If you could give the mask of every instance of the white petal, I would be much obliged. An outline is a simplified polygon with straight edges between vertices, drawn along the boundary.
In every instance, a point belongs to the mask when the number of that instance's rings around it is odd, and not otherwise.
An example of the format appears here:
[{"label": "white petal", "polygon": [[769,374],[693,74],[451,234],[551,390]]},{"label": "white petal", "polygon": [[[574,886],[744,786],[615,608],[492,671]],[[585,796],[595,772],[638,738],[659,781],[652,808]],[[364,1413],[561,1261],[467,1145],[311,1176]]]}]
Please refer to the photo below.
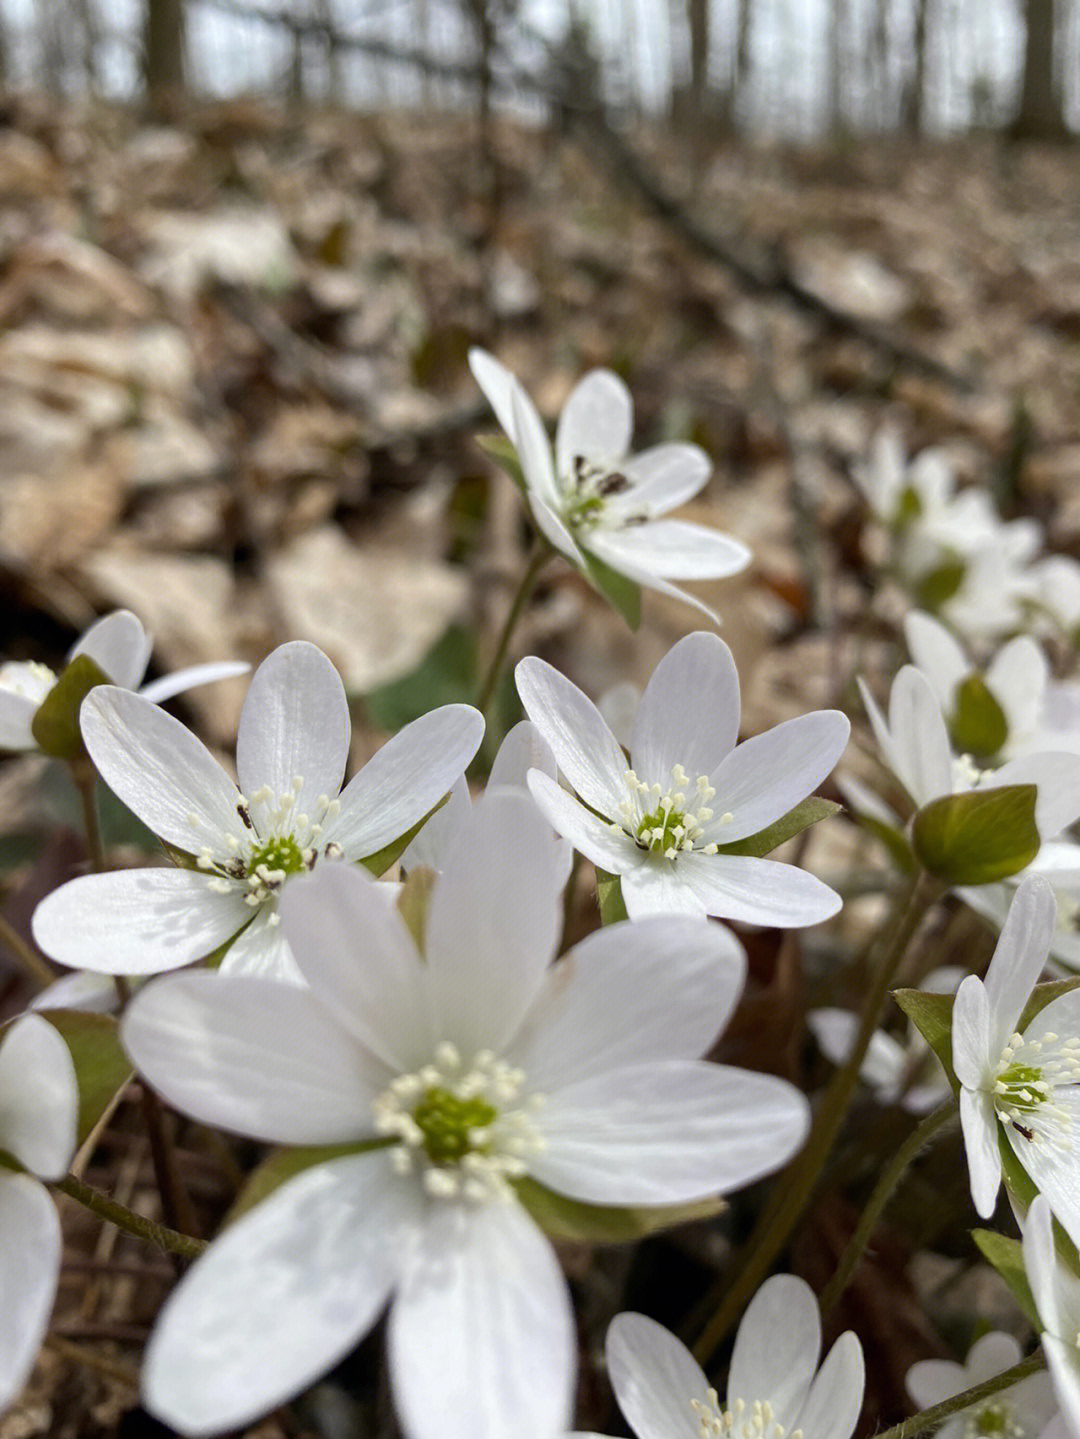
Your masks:
[{"label": "white petal", "polygon": [[30,1003],[29,1009],[36,1011],[47,1011],[51,1009],[74,1009],[102,1013],[113,1013],[120,1007],[120,998],[113,977],[85,972],[72,972],[58,979],[51,984]]},{"label": "white petal", "polygon": [[606,926],[575,946],[546,976],[544,986],[523,1027],[506,1056],[526,1073],[530,1087],[548,1092],[628,1063],[701,1056],[716,1038],[738,1000],[745,978],[745,955],[739,942],[724,926],[669,916]]},{"label": "white petal", "polygon": [[418,866],[424,866],[440,872],[459,837],[460,828],[471,808],[471,796],[467,779],[462,775],[454,784],[445,803],[427,819],[418,833],[402,853],[400,860],[401,869],[406,873]]},{"label": "white petal", "polygon": [[704,919],[709,913],[704,902],[693,888],[683,882],[682,855],[678,864],[658,855],[647,855],[635,846],[636,865],[622,871],[620,876],[622,895],[629,918],[636,923],[653,916],[676,915]]},{"label": "white petal", "polygon": [[[973,1344],[966,1359],[967,1381],[954,1392],[995,1376],[1019,1363],[1023,1356],[1019,1341],[1011,1334],[1000,1332],[992,1332],[984,1335]],[[1010,1393],[1015,1397],[1016,1391],[1015,1387]]]},{"label": "white petal", "polygon": [[146,975],[181,967],[207,956],[239,931],[252,915],[238,891],[217,894],[204,872],[175,868],[146,868],[82,876],[53,891],[35,910],[32,921],[33,938],[44,952],[67,966],[110,974]]},{"label": "white petal", "polygon": [[929,682],[920,671],[909,665],[902,668],[894,681],[890,696],[889,728],[896,751],[898,766],[897,775],[913,800],[919,806],[953,791],[952,756],[944,719]]},{"label": "white petal", "polygon": [[990,1005],[984,984],[977,976],[968,975],[958,988],[952,1014],[951,1048],[953,1068],[961,1085],[971,1089],[978,1089],[988,1077],[992,1067],[1000,1056],[1001,1048],[991,1053],[990,1042]]},{"label": "white petal", "polygon": [[542,420],[535,406],[520,384],[515,381],[511,384],[510,397],[512,417],[511,435],[517,447],[530,501],[534,496],[543,506],[558,513],[562,503],[560,488],[554,469],[550,442]]},{"label": "white petal", "polygon": [[1007,643],[994,658],[986,673],[986,684],[1006,715],[1011,739],[1025,734],[1035,727],[1042,705],[1044,692],[1050,677],[1048,662],[1039,644],[1029,636],[1021,635]]},{"label": "white petal", "polygon": [[36,1015],[26,1015],[14,1021],[0,1042],[0,1147],[36,1176],[57,1180],[65,1174],[76,1147],[79,1093],[75,1068],[67,1044],[48,1021]]},{"label": "white petal", "polygon": [[32,723],[40,701],[0,688],[0,751],[18,752],[36,749],[37,745],[32,732]]},{"label": "white petal", "polygon": [[546,1439],[565,1430],[571,1419],[576,1363],[574,1320],[565,1281],[551,1245],[515,1201],[475,1205],[433,1204],[426,1226],[409,1253],[390,1317],[388,1343],[395,1402],[405,1431],[414,1439]]},{"label": "white petal", "polygon": [[[349,750],[351,727],[344,687],[336,669],[324,653],[313,644],[297,640],[276,648],[256,670],[246,695],[239,722],[237,742],[237,770],[240,787],[251,805],[257,829],[265,831],[259,821],[260,806],[251,797],[267,786],[273,795],[266,808],[273,810],[283,796],[296,793],[293,815],[314,814],[319,796],[335,799],[341,787]],[[274,828],[267,824],[265,833],[274,833]]]},{"label": "white petal", "polygon": [[985,988],[990,1010],[989,1045],[991,1054],[1000,1054],[1017,1028],[1021,1014],[1046,963],[1056,923],[1056,902],[1053,890],[1045,879],[1030,876],[1021,882],[1014,895],[985,978]]},{"label": "white petal", "polygon": [[896,812],[873,791],[854,776],[839,773],[834,776],[834,782],[845,804],[856,817],[865,817],[895,829],[902,829],[902,823]]},{"label": "white petal", "polygon": [[884,764],[896,777],[901,778],[901,763],[900,755],[886,720],[864,680],[860,676],[856,676],[856,683]]},{"label": "white petal", "polygon": [[610,873],[623,874],[645,863],[645,854],[625,832],[600,819],[545,774],[535,771],[530,773],[528,785],[531,796],[552,827],[587,858]]},{"label": "white petal", "polygon": [[903,619],[904,636],[914,664],[921,670],[928,680],[943,712],[948,713],[953,709],[956,688],[974,669],[964,651],[947,627],[929,615],[918,611],[911,611]]},{"label": "white petal", "polygon": [[795,1422],[806,1434],[821,1439],[849,1439],[855,1428],[862,1405],[865,1380],[865,1365],[859,1340],[853,1332],[847,1331],[837,1339],[812,1383],[809,1395]]},{"label": "white petal", "polygon": [[644,559],[636,560],[628,553],[628,547],[620,544],[621,539],[633,532],[627,529],[609,530],[598,527],[583,534],[581,547],[590,552],[609,566],[641,586],[649,588],[692,606],[715,624],[720,623],[716,612],[701,600],[655,573]]},{"label": "white petal", "polygon": [[655,1321],[641,1314],[623,1313],[615,1316],[609,1327],[606,1342],[608,1375],[621,1409],[638,1439],[701,1439],[701,1429],[691,1401],[695,1399],[708,1408],[709,1381],[689,1351],[674,1335]]},{"label": "white petal", "polygon": [[605,503],[605,516],[658,515],[673,510],[698,494],[707,482],[713,467],[709,456],[697,445],[676,442],[661,444],[624,459],[620,469],[632,483],[628,490],[612,495]]},{"label": "white petal", "polygon": [[[717,794],[711,804],[717,817],[702,828],[707,842],[729,843],[750,836],[779,819],[816,789],[840,759],[850,734],[850,723],[840,711],[816,711],[791,719],[736,746],[710,777]],[[730,822],[722,823],[719,817],[723,811],[734,815]]]},{"label": "white petal", "polygon": [[994,771],[994,786],[1033,783],[1038,787],[1035,812],[1035,821],[1040,837],[1053,840],[1080,815],[1080,755],[1063,752],[1046,752],[1016,756]]},{"label": "white petal", "polygon": [[1053,1333],[1064,1332],[1057,1291],[1057,1274],[1059,1267],[1052,1227],[1052,1212],[1048,1199],[1042,1195],[1036,1195],[1028,1209],[1027,1215],[1022,1227],[1023,1255],[1026,1274],[1040,1320],[1047,1330]]},{"label": "white petal", "polygon": [[682,883],[691,890],[708,914],[740,921],[778,927],[801,927],[821,922],[838,912],[841,906],[840,896],[814,876],[794,865],[746,856],[710,855],[690,851],[677,857],[673,864]]},{"label": "white petal", "polygon": [[809,1107],[801,1092],[776,1077],[695,1061],[665,1061],[621,1067],[548,1093],[536,1121],[546,1141],[546,1148],[530,1161],[530,1174],[555,1190],[596,1204],[658,1205],[688,1201],[737,1189],[780,1167],[802,1143],[809,1125]]},{"label": "white petal", "polygon": [[605,524],[586,539],[587,547],[601,552],[595,541],[601,534],[603,554],[614,567],[624,572],[627,566],[663,579],[682,580],[708,580],[725,578],[743,571],[752,561],[752,553],[745,545],[727,534],[691,522],[675,520],[655,520],[620,528]]},{"label": "white petal", "polygon": [[1073,1436],[1080,1434],[1080,1355],[1074,1339],[1062,1340],[1050,1334],[1043,1334],[1042,1342],[1061,1416]]},{"label": "white petal", "polygon": [[992,1216],[1001,1182],[1001,1161],[998,1143],[998,1124],[990,1095],[980,1090],[962,1088],[959,1097],[960,1115],[966,1155],[968,1161],[972,1199],[977,1212],[984,1219]]},{"label": "white petal", "polygon": [[390,1079],[386,1069],[360,1049],[309,991],[267,980],[197,971],[162,979],[140,991],[129,1004],[121,1024],[121,1038],[136,1067],[170,1104],[205,1123],[278,1144],[330,1144],[358,1140],[373,1133],[370,1104]]},{"label": "white petal", "polygon": [[411,829],[447,794],[468,766],[479,747],[484,734],[484,718],[471,706],[455,704],[438,708],[413,721],[388,740],[351,780],[341,795],[341,808],[338,817],[325,826],[322,841],[332,840],[342,847],[346,858],[359,859],[373,855]]},{"label": "white petal", "polygon": [[224,1231],[189,1271],[164,1305],[146,1352],[143,1373],[144,1403],[158,1418],[189,1436],[211,1435],[244,1426],[307,1387],[346,1354],[374,1323],[394,1283],[398,1252],[410,1228],[417,1223],[418,1187],[392,1176],[385,1154],[351,1156],[307,1169]]},{"label": "white petal", "polygon": [[469,367],[476,381],[495,413],[497,420],[509,437],[513,438],[515,429],[511,401],[511,389],[516,382],[512,373],[489,353],[478,347],[469,349],[468,358]]},{"label": "white petal", "polygon": [[740,716],[740,691],[738,675],[730,649],[718,636],[699,631],[688,635],[674,645],[656,667],[643,694],[634,719],[631,740],[631,763],[640,781],[660,784],[665,791],[670,787],[672,766],[682,765],[689,775],[691,790],[698,776],[711,776],[737,742]]},{"label": "white petal", "polygon": [[792,1275],[778,1274],[764,1282],[749,1305],[737,1331],[728,1379],[727,1408],[741,1398],[749,1410],[756,1400],[771,1402],[777,1423],[789,1430],[809,1391],[820,1351],[821,1329],[817,1301],[808,1284]]},{"label": "white petal", "polygon": [[194,734],[158,706],[133,692],[109,686],[98,686],[85,698],[80,713],[81,731],[89,753],[106,784],[155,834],[183,851],[197,855],[205,845],[219,854],[227,832],[242,841],[246,833],[236,807],[241,797],[234,783]]},{"label": "white petal", "polygon": [[585,573],[585,560],[581,550],[568,527],[555,509],[550,505],[534,489],[528,492],[528,502],[536,524],[545,539],[576,568]]},{"label": "white petal", "polygon": [[527,657],[516,666],[515,679],[519,695],[526,712],[550,747],[560,770],[573,788],[590,807],[602,814],[613,816],[628,794],[625,782],[627,763],[623,752],[592,701],[575,685],[552,666],[534,657]]},{"label": "white petal", "polygon": [[29,1378],[39,1348],[47,1330],[57,1286],[62,1250],[62,1233],[56,1209],[46,1189],[31,1176],[0,1172],[0,1294],[4,1295],[0,1310],[0,1414],[17,1399]]},{"label": "white petal", "polygon": [[220,974],[241,975],[271,979],[303,988],[305,982],[281,927],[276,904],[272,901],[262,905],[256,913],[255,919],[236,936],[223,957],[219,969]]},{"label": "white petal", "polygon": [[530,769],[538,769],[553,779],[557,779],[557,764],[551,748],[536,726],[526,719],[511,728],[504,738],[493,761],[488,781],[489,787],[514,786],[520,788],[527,788],[527,774]]},{"label": "white petal", "polygon": [[633,402],[625,383],[610,370],[597,369],[584,376],[572,390],[559,416],[556,434],[556,469],[563,482],[573,473],[574,460],[578,457],[597,464],[617,467],[628,453],[633,429]]},{"label": "white petal", "polygon": [[429,1011],[429,977],[396,905],[385,902],[384,885],[345,864],[328,864],[286,886],[281,902],[282,926],[303,974],[315,994],[345,1030],[393,1069],[406,1073],[429,1060],[435,1037]]},{"label": "white petal", "polygon": [[437,1027],[441,1036],[452,1040],[465,1056],[487,1047],[498,1053],[518,1028],[533,1001],[556,951],[561,924],[561,865],[547,823],[527,795],[506,789],[487,793],[473,809],[432,895],[426,933],[426,950]]},{"label": "white petal", "polygon": [[95,662],[113,684],[122,688],[132,690],[138,687],[149,663],[152,641],[135,615],[128,610],[120,610],[103,617],[94,623],[81,637],[69,653],[69,661],[84,653]]},{"label": "white petal", "polygon": [[859,1017],[850,1011],[831,1007],[825,1007],[808,1011],[806,1018],[808,1027],[822,1052],[831,1063],[839,1065],[844,1063],[851,1051],[859,1028]]},{"label": "white petal", "polygon": [[1054,1102],[1067,1112],[1068,1133],[1065,1146],[1054,1142],[1053,1131],[1040,1133],[1038,1142],[1031,1143],[1011,1125],[1006,1126],[1005,1132],[1017,1157],[1051,1205],[1055,1216],[1074,1243],[1080,1242],[1080,1177],[1075,1158],[1075,1147],[1080,1134],[1080,1095],[1072,1087],[1055,1091]]},{"label": "white petal", "polygon": [[930,1407],[961,1392],[970,1386],[967,1367],[952,1360],[930,1359],[916,1362],[908,1369],[905,1384],[909,1397],[919,1409]]},{"label": "white petal", "polygon": [[251,667],[248,663],[240,661],[221,661],[187,667],[170,673],[138,688],[142,697],[156,703],[161,703],[168,699],[202,685],[240,676],[249,672]]}]

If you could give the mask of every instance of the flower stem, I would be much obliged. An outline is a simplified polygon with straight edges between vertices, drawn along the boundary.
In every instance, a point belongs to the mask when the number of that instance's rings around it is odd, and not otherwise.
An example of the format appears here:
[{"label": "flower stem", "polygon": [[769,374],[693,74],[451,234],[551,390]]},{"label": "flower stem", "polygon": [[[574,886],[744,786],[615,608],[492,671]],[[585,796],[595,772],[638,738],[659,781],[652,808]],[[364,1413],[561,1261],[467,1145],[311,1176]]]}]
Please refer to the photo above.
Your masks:
[{"label": "flower stem", "polygon": [[856,1227],[842,1255],[836,1271],[820,1295],[819,1304],[823,1321],[830,1314],[844,1292],[871,1238],[880,1216],[908,1167],[931,1138],[958,1113],[951,1098],[922,1119],[898,1149],[878,1180]]},{"label": "flower stem", "polygon": [[972,1407],[1028,1377],[1047,1368],[1044,1353],[1040,1350],[1014,1366],[964,1391],[923,1410],[899,1424],[877,1434],[873,1439],[913,1439],[926,1431],[938,1428],[945,1421],[961,1411]]},{"label": "flower stem", "polygon": [[97,774],[92,765],[85,760],[72,762],[70,767],[73,780],[81,800],[87,844],[91,868],[94,873],[101,873],[105,868],[105,859],[96,799]]},{"label": "flower stem", "polygon": [[546,544],[538,544],[520,584],[500,633],[494,655],[478,692],[477,707],[486,716],[504,665],[512,635],[531,595],[542,569],[551,557],[552,551]]},{"label": "flower stem", "polygon": [[852,1051],[834,1074],[815,1117],[806,1144],[781,1177],[774,1190],[773,1201],[766,1205],[745,1247],[742,1266],[733,1283],[725,1283],[723,1295],[693,1350],[704,1367],[758,1288],[803,1215],[844,1120],[857,1083],[859,1072],[884,1007],[894,975],[922,918],[944,891],[941,882],[921,872],[874,937],[867,958],[872,980]]},{"label": "flower stem", "polygon": [[47,964],[10,923],[7,919],[0,915],[0,943],[7,947],[41,989],[48,988],[54,981],[56,976]]},{"label": "flower stem", "polygon": [[54,1188],[74,1199],[102,1219],[145,1241],[153,1244],[165,1252],[187,1260],[196,1260],[206,1247],[205,1242],[183,1234],[145,1218],[70,1173],[62,1180],[55,1183]]}]

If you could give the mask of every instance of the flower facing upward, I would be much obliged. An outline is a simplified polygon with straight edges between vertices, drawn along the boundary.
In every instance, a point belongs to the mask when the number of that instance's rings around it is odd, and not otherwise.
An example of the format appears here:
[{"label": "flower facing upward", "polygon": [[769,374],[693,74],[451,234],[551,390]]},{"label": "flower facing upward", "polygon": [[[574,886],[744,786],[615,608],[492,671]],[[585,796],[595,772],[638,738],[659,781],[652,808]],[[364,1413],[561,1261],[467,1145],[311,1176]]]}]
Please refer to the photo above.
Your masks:
[{"label": "flower facing upward", "polygon": [[277,902],[285,886],[325,857],[357,861],[377,853],[417,824],[447,793],[473,757],[483,736],[483,718],[471,707],[453,704],[431,712],[401,730],[341,789],[349,748],[350,722],[344,687],[329,659],[312,644],[297,641],[277,648],[256,671],[242,709],[237,744],[238,786],[189,730],[143,697],[101,685],[82,704],[81,723],[85,745],[105,783],[172,849],[189,859],[177,868],[134,869],[81,877],[61,887],[38,906],[33,919],[34,939],[47,954],[71,967],[113,974],[150,974],[192,963],[229,944],[222,968],[298,980],[297,969],[279,928]]},{"label": "flower facing upward", "polygon": [[474,348],[468,357],[471,369],[503,428],[516,446],[524,475],[527,499],[538,527],[550,544],[589,578],[592,557],[638,584],[684,599],[715,619],[706,606],[668,581],[725,578],[748,566],[751,551],[730,536],[689,522],[659,518],[694,497],[708,482],[711,462],[698,446],[682,443],[661,444],[635,456],[628,454],[633,424],[632,400],[624,383],[611,370],[593,370],[581,380],[569,396],[557,423],[554,453],[538,411],[516,378],[487,352]]},{"label": "flower facing upward", "polygon": [[850,1330],[839,1337],[819,1370],[821,1327],[816,1300],[807,1283],[784,1273],[765,1281],[746,1310],[736,1336],[724,1401],[685,1346],[660,1324],[637,1313],[618,1314],[609,1328],[606,1345],[609,1374],[618,1402],[638,1439],[850,1439],[862,1404],[865,1366],[859,1341]]},{"label": "flower facing upward", "polygon": [[548,826],[527,797],[503,789],[474,805],[432,891],[422,958],[399,913],[376,893],[380,886],[344,865],[327,866],[289,888],[282,900],[283,925],[309,989],[196,971],[160,980],[136,995],[123,1022],[123,1039],[138,1068],[172,1105],[207,1122],[277,1143],[338,1145],[382,1139],[384,1147],[327,1159],[290,1180],[216,1239],[169,1299],[148,1349],[143,1388],[149,1408],[186,1435],[238,1426],[302,1389],[355,1345],[390,1299],[389,1358],[396,1405],[410,1439],[548,1439],[566,1425],[572,1400],[576,1344],[566,1287],[553,1251],[516,1196],[524,1178],[574,1199],[598,1205],[676,1205],[735,1188],[781,1166],[805,1137],[809,1110],[802,1095],[783,1081],[701,1061],[742,990],[745,960],[735,939],[720,927],[677,919],[605,927],[553,965],[561,909],[562,865]]},{"label": "flower facing upward", "polygon": [[593,703],[570,681],[540,659],[526,658],[516,667],[517,688],[530,718],[551,747],[559,768],[580,798],[572,798],[548,775],[533,770],[528,779],[533,796],[554,827],[599,868],[620,876],[626,909],[632,920],[659,912],[718,916],[768,925],[802,926],[828,918],[841,906],[837,894],[805,871],[771,860],[717,852],[720,846],[749,837],[778,820],[815,789],[839,759],[849,735],[849,722],[839,711],[821,711],[798,717],[737,746],[740,711],[739,681],[730,650],[718,637],[699,631],[678,642],[654,670],[634,717],[629,761]]}]

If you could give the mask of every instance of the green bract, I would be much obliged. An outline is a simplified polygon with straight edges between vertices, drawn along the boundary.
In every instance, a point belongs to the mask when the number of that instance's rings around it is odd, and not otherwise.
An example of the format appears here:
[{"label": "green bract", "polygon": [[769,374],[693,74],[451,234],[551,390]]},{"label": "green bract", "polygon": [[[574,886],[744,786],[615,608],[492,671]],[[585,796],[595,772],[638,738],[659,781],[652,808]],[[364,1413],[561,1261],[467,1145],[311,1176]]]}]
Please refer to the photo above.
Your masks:
[{"label": "green bract", "polygon": [[912,828],[912,843],[917,857],[926,870],[949,885],[982,885],[996,882],[1021,872],[1035,859],[1041,844],[1035,821],[1036,785],[1020,784],[943,796],[928,803],[916,813]]},{"label": "green bract", "polygon": [[98,685],[111,683],[110,678],[89,655],[79,654],[65,667],[54,686],[36,711],[31,726],[33,737],[42,752],[52,758],[70,761],[83,757],[85,753],[79,723],[80,706],[89,692]]}]

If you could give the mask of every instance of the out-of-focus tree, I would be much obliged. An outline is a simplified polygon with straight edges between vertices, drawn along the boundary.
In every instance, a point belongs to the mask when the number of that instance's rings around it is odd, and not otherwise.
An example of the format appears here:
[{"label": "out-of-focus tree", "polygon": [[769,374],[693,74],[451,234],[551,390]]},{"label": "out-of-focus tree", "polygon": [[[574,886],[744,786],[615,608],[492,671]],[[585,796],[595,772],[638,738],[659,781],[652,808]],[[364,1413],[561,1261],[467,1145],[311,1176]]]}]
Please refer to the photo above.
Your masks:
[{"label": "out-of-focus tree", "polygon": [[167,109],[182,95],[185,84],[185,25],[184,0],[145,0],[143,35],[145,88],[151,107],[156,110]]},{"label": "out-of-focus tree", "polygon": [[927,89],[927,59],[929,18],[929,0],[915,0],[913,12],[912,56],[912,70],[903,91],[901,105],[901,127],[910,134],[917,135],[922,133],[925,127],[925,112]]},{"label": "out-of-focus tree", "polygon": [[1025,40],[1021,97],[1018,111],[1011,128],[1014,137],[1028,139],[1060,139],[1066,135],[1061,92],[1057,80],[1055,64],[1055,0],[1024,0]]}]

